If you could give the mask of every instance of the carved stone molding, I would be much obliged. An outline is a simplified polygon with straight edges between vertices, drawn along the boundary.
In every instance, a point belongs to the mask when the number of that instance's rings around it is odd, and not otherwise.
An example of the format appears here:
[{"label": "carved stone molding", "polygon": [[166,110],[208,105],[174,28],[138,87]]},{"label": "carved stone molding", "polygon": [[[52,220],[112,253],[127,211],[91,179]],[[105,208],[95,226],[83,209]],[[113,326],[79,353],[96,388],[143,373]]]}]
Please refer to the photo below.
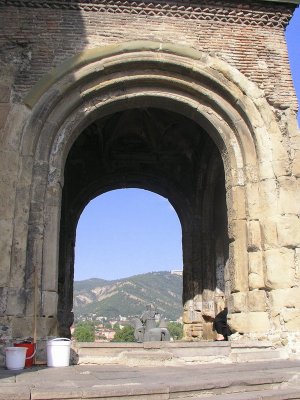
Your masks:
[{"label": "carved stone molding", "polygon": [[207,0],[203,2],[192,2],[184,0],[175,2],[169,1],[151,1],[91,0],[0,0],[0,6],[8,6],[53,9],[74,10],[82,10],[88,12],[105,12],[119,14],[128,14],[146,16],[159,16],[181,18],[192,20],[204,20],[225,23],[233,23],[257,26],[284,27],[288,24],[295,6],[293,5],[272,5],[267,6],[258,2],[250,4]]}]

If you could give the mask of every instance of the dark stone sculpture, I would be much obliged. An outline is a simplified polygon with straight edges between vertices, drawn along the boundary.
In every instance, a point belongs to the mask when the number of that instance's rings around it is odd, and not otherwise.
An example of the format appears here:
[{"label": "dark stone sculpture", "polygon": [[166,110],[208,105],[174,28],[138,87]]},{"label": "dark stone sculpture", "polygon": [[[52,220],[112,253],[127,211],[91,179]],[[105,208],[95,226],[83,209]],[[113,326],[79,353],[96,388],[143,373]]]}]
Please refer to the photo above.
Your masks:
[{"label": "dark stone sculpture", "polygon": [[137,342],[156,341],[170,341],[170,333],[166,327],[157,327],[155,319],[156,311],[155,307],[151,304],[147,304],[146,311],[144,311],[140,318],[134,318],[133,323],[135,328],[134,335]]}]

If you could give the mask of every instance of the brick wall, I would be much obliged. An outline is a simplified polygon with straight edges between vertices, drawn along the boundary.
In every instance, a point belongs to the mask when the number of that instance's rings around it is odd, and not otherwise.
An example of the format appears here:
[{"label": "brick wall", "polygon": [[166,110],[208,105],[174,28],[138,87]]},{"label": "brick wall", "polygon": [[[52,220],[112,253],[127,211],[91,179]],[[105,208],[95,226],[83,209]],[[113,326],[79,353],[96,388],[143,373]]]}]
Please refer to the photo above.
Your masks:
[{"label": "brick wall", "polygon": [[[208,0],[201,6],[184,1],[152,3],[142,2],[131,3],[122,1],[94,0],[81,1],[79,6],[76,0],[47,1],[50,8],[46,8],[46,2],[35,0],[12,1],[0,0],[0,11],[1,29],[0,37],[1,75],[1,83],[8,86],[13,85],[12,100],[17,103],[43,75],[69,57],[85,49],[117,42],[139,39],[172,42],[192,47],[209,53],[226,61],[237,68],[264,90],[269,102],[277,108],[290,107],[296,110],[297,104],[289,69],[287,52],[284,34],[284,29],[293,11],[294,7],[263,2],[242,1],[229,3]],[[44,7],[38,7],[39,3],[43,3]]]}]

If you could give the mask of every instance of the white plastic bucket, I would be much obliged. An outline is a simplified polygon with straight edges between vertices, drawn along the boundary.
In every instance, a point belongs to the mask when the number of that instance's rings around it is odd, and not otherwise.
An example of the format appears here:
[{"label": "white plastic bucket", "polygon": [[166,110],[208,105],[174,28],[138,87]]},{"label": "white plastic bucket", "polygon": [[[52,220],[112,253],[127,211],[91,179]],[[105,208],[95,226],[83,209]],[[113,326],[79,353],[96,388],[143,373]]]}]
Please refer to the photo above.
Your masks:
[{"label": "white plastic bucket", "polygon": [[69,366],[70,360],[70,354],[71,340],[67,338],[57,338],[47,341],[47,366],[50,367],[64,367]]},{"label": "white plastic bucket", "polygon": [[6,365],[7,369],[12,370],[19,370],[24,369],[27,349],[24,347],[8,347],[5,349],[6,359]]}]

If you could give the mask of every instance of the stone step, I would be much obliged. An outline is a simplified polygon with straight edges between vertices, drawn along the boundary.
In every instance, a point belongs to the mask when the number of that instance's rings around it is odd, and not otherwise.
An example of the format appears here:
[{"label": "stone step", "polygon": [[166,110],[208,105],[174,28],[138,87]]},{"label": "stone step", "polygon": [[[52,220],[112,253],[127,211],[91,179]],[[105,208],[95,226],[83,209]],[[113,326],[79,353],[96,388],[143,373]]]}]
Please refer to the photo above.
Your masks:
[{"label": "stone step", "polygon": [[203,399],[208,398],[217,400],[274,399],[297,399],[300,392],[296,386],[300,384],[300,361],[279,360],[281,361],[248,363],[216,364],[203,364],[172,366],[137,366],[131,367],[123,365],[79,365],[62,368],[48,368],[34,367],[28,370],[12,371],[0,369],[0,400],[45,400],[78,399],[135,400]]},{"label": "stone step", "polygon": [[254,342],[246,341],[241,343],[235,342],[156,342],[134,343],[76,343],[73,349],[76,358],[76,362],[80,364],[114,364],[116,363],[132,365],[136,363],[139,365],[168,364],[176,364],[211,363],[220,362],[224,363],[256,361],[286,359],[288,356],[284,350],[274,348],[269,342]]},{"label": "stone step", "polygon": [[217,395],[213,395],[208,397],[207,395],[194,397],[181,397],[180,400],[212,400],[300,400],[300,386],[299,388],[289,389],[276,389],[266,390],[260,391],[262,390],[256,390],[249,392],[245,392],[231,393],[227,394],[223,393]]}]

